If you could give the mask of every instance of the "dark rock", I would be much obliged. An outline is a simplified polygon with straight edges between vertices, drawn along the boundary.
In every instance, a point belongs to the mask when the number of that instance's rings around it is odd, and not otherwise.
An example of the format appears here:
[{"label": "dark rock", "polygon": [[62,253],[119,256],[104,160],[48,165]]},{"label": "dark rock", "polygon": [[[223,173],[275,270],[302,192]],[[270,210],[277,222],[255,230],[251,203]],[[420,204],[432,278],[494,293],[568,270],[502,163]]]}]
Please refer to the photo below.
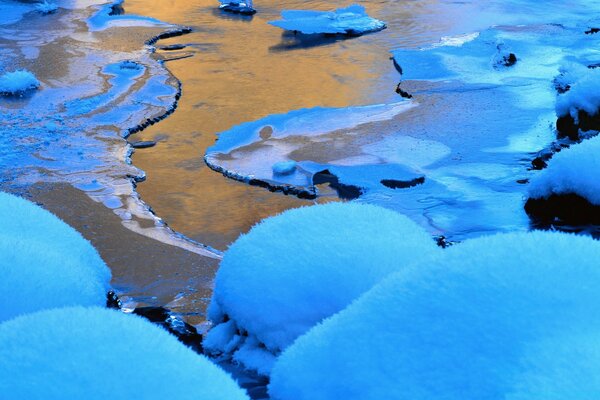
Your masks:
[{"label": "dark rock", "polygon": [[525,211],[537,224],[542,226],[555,223],[560,223],[580,225],[585,224],[600,224],[600,206],[594,205],[584,198],[576,194],[567,194],[563,195],[553,195],[547,198],[535,199],[529,198],[525,205]]},{"label": "dark rock", "polygon": [[401,83],[398,83],[398,84],[395,91],[398,94],[402,97],[408,99],[410,99],[414,97],[409,93],[405,91],[401,88]]},{"label": "dark rock", "polygon": [[424,176],[416,178],[410,180],[404,181],[393,179],[384,179],[380,181],[382,185],[392,189],[401,189],[408,188],[416,186],[425,182],[425,177]]},{"label": "dark rock", "polygon": [[111,290],[107,293],[106,306],[107,308],[120,310],[122,305],[120,300],[117,294],[112,290]]},{"label": "dark rock", "polygon": [[561,116],[557,119],[556,127],[560,138],[561,137],[568,137],[569,139],[577,141],[581,139],[580,131],[586,132],[589,131],[600,131],[600,112],[593,115],[588,114],[587,111],[579,110],[578,115],[578,122],[569,114]]},{"label": "dark rock", "polygon": [[515,65],[517,62],[517,58],[515,54],[514,53],[510,53],[507,55],[503,56],[502,60],[501,60],[503,65],[507,67],[509,67]]},{"label": "dark rock", "polygon": [[113,4],[111,7],[108,15],[111,16],[123,15],[125,12],[125,10],[122,4]]},{"label": "dark rock", "polygon": [[585,34],[595,34],[599,32],[600,32],[600,28],[590,28],[589,30],[585,31]]},{"label": "dark rock", "polygon": [[457,242],[451,241],[448,240],[445,236],[442,235],[434,237],[435,241],[436,239],[436,243],[439,247],[443,248],[447,248],[456,244],[457,244]]},{"label": "dark rock", "polygon": [[153,147],[158,143],[154,141],[137,141],[131,143],[131,146],[136,149],[140,149]]},{"label": "dark rock", "polygon": [[172,51],[185,49],[187,46],[183,44],[172,44],[174,45],[169,45],[161,46],[160,49],[166,51]]},{"label": "dark rock", "polygon": [[527,184],[529,183],[529,179],[520,179],[516,181],[518,184]]},{"label": "dark rock", "polygon": [[240,6],[239,4],[231,3],[229,4],[224,4],[219,7],[220,10],[231,13],[243,15],[254,15],[257,11],[253,8],[245,6]]},{"label": "dark rock", "polygon": [[134,309],[133,313],[145,318],[167,330],[170,333],[177,337],[179,341],[191,348],[198,353],[202,353],[202,335],[198,333],[197,329],[184,321],[178,317],[171,315],[171,311],[163,307],[142,307]]},{"label": "dark rock", "polygon": [[353,200],[359,198],[363,193],[363,189],[359,187],[351,185],[344,184],[339,182],[339,178],[328,170],[323,170],[313,175],[313,185],[323,184],[328,183],[331,188],[333,188],[341,199],[349,200]]}]

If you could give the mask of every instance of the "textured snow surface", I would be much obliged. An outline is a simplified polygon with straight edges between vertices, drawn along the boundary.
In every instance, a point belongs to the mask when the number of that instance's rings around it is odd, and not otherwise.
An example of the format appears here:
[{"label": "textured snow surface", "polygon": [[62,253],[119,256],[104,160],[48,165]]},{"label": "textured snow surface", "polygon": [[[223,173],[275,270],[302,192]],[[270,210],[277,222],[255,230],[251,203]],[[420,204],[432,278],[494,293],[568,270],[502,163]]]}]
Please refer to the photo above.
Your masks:
[{"label": "textured snow surface", "polygon": [[364,7],[360,5],[355,4],[345,8],[340,8],[331,12],[300,10],[284,10],[281,14],[282,20],[270,21],[269,24],[290,31],[295,31],[307,34],[349,34],[354,35],[378,31],[385,28],[386,24],[382,21],[372,18],[367,15]]},{"label": "textured snow surface", "polygon": [[577,122],[579,111],[584,111],[590,115],[596,115],[600,110],[600,68],[589,69],[582,65],[573,65],[565,70],[564,75],[561,79],[562,85],[567,84],[571,87],[567,92],[558,96],[556,104],[556,112],[558,116],[571,115]]},{"label": "textured snow surface", "polygon": [[18,70],[16,71],[6,73],[0,76],[0,95],[15,95],[22,94],[25,92],[36,89],[40,86],[40,82],[37,79],[31,72],[24,70]]},{"label": "textured snow surface", "polygon": [[[400,270],[410,262],[440,251],[430,236],[421,228],[404,216],[376,206],[349,203],[343,204],[329,204],[291,210],[263,221],[235,242],[226,253],[216,277],[215,290],[209,311],[209,318],[218,325],[210,331],[204,345],[213,353],[231,353],[241,348],[243,354],[233,354],[250,368],[268,372],[270,366],[255,361],[262,358],[269,363],[273,361],[267,350],[274,354],[287,347],[300,335],[325,318],[345,308],[350,302],[391,273]],[[241,337],[240,333],[247,333],[248,339]],[[247,358],[251,359],[248,364],[243,361]]]},{"label": "textured snow surface", "polygon": [[57,4],[44,0],[36,5],[36,10],[41,13],[44,14],[50,14],[55,12],[59,9],[58,8]]},{"label": "textured snow surface", "polygon": [[91,244],[76,231],[55,216],[30,202],[8,194],[0,193],[0,272],[0,322],[21,314],[49,308],[79,305],[87,306],[104,305],[111,276],[110,271]]},{"label": "textured snow surface", "polygon": [[99,308],[76,307],[45,311],[20,317],[0,325],[0,393],[9,394],[11,399],[47,400],[106,399],[124,400],[129,399],[191,399],[230,400],[247,399],[246,395],[228,375],[208,360],[183,345],[164,330],[141,318],[116,311]]},{"label": "textured snow surface", "polygon": [[555,154],[548,164],[547,168],[539,172],[531,178],[529,189],[529,198],[546,198],[552,195],[576,194],[586,199],[592,204],[600,205],[600,181],[597,176],[600,169],[600,136],[596,136]]},{"label": "textured snow surface", "polygon": [[600,323],[598,287],[600,283],[600,243],[590,238],[550,232],[533,232],[492,236],[470,240],[447,249],[442,254],[408,268],[389,277],[343,311],[317,326],[300,338],[280,356],[272,372],[269,392],[276,400],[369,399],[453,400],[476,399],[558,399],[583,400],[600,397],[598,338]]}]

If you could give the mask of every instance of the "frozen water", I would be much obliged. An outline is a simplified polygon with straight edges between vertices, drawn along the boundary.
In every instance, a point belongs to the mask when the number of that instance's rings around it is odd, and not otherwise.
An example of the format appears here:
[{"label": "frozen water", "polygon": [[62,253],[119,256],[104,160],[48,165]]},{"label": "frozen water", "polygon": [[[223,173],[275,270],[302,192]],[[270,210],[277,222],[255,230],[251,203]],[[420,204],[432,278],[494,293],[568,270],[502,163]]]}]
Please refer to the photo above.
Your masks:
[{"label": "frozen water", "polygon": [[52,310],[31,314],[0,324],[0,392],[7,393],[14,399],[90,399],[97,400],[110,398],[127,399],[141,398],[150,400],[170,398],[181,399],[248,400],[247,396],[227,374],[205,358],[195,353],[161,328],[139,317],[107,309],[78,307]]},{"label": "frozen water", "polygon": [[411,262],[440,251],[431,237],[406,217],[383,208],[369,205],[333,203],[291,210],[262,222],[236,241],[225,254],[215,281],[215,290],[209,311],[209,318],[218,325],[209,332],[204,345],[209,352],[217,355],[228,354],[249,368],[267,374],[276,354],[288,346],[299,336],[324,319],[347,306],[350,302],[389,274],[402,269]]},{"label": "frozen water", "polygon": [[[570,25],[530,25],[495,28],[444,39],[439,44],[421,49],[399,49],[392,52],[402,80],[402,88],[413,95],[413,99],[404,103],[339,109],[298,110],[240,125],[220,134],[217,144],[209,149],[205,158],[210,167],[235,179],[309,197],[331,194],[326,182],[342,197],[359,197],[358,201],[381,205],[408,215],[431,232],[459,240],[492,232],[529,229],[529,219],[523,209],[523,199],[527,191],[525,183],[531,174],[530,163],[537,153],[556,138],[555,123],[556,91],[552,82],[566,63],[590,65],[600,61],[600,54],[597,50],[600,36],[585,34],[585,29],[574,23]],[[288,175],[273,175],[272,164],[288,160],[297,162],[296,172]],[[384,118],[368,120],[362,116],[372,107],[383,111],[387,107],[397,110]],[[328,128],[323,130],[322,121],[327,121]]]},{"label": "frozen water", "polygon": [[75,230],[53,215],[32,203],[14,196],[0,192],[0,270],[0,291],[2,298],[0,309],[0,322],[18,315],[43,309],[78,305],[87,306],[103,306],[106,302],[106,295],[111,277],[110,271],[90,243]]},{"label": "frozen water", "polygon": [[302,336],[279,357],[273,369],[269,389],[272,398],[277,400],[374,399],[520,399],[562,399],[585,400],[599,393],[597,345],[591,338],[600,328],[598,287],[600,276],[596,261],[600,255],[600,243],[590,238],[558,233],[535,232],[501,235],[474,239],[455,245],[432,258],[418,262],[385,280],[345,309]]},{"label": "frozen water", "polygon": [[386,28],[386,24],[382,21],[369,17],[366,13],[364,6],[355,4],[345,8],[340,8],[331,12],[314,11],[292,10],[284,10],[281,14],[282,19],[277,21],[269,21],[271,25],[290,31],[300,32],[306,34],[333,34],[358,35],[366,33],[379,31]]}]

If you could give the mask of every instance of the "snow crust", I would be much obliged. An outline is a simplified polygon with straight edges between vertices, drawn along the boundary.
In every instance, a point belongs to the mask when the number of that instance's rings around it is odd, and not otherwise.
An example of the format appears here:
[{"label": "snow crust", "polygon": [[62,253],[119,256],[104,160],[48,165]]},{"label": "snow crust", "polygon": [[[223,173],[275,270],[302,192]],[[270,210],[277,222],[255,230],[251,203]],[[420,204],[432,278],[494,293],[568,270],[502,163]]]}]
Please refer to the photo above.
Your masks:
[{"label": "snow crust", "polygon": [[277,400],[372,399],[450,400],[479,399],[560,399],[583,400],[598,396],[600,385],[596,372],[600,366],[597,341],[600,325],[598,288],[600,277],[597,261],[600,256],[600,243],[591,238],[550,232],[504,234],[470,240],[447,249],[443,253],[394,274],[342,311],[302,336],[279,357],[273,369],[269,389],[272,398]]},{"label": "snow crust", "polygon": [[25,92],[39,88],[40,84],[34,74],[26,70],[17,70],[15,71],[6,73],[0,76],[0,95],[17,95],[25,93]]},{"label": "snow crust", "polygon": [[600,181],[597,174],[600,169],[600,136],[596,136],[555,154],[549,162],[548,167],[538,173],[531,178],[528,192],[530,198],[546,198],[552,195],[576,194],[586,199],[594,205],[600,205]]},{"label": "snow crust", "polygon": [[386,24],[382,21],[369,17],[362,5],[355,4],[348,7],[329,12],[302,10],[284,10],[281,14],[282,20],[270,21],[269,24],[283,29],[289,31],[295,31],[307,34],[343,34],[358,35],[371,32],[379,31],[386,28]]},{"label": "snow crust", "polygon": [[50,14],[55,12],[59,9],[58,8],[57,4],[44,0],[36,5],[36,10],[41,13],[44,14]]},{"label": "snow crust", "polygon": [[421,228],[404,216],[376,206],[351,203],[331,203],[287,211],[281,215],[264,220],[234,242],[225,254],[216,277],[214,294],[209,309],[209,317],[216,326],[209,333],[203,345],[213,354],[229,354],[249,368],[268,374],[273,357],[292,343],[296,338],[327,317],[343,309],[353,300],[389,274],[403,269],[408,263],[440,251],[430,236]]},{"label": "snow crust", "polygon": [[164,330],[141,318],[108,309],[76,307],[44,311],[28,315],[0,324],[0,393],[10,393],[10,398],[35,400],[82,399],[175,399],[248,400],[247,396],[227,374],[204,357],[193,352]]},{"label": "snow crust", "polygon": [[103,306],[106,302],[106,295],[111,277],[110,271],[91,244],[76,231],[52,214],[28,201],[5,193],[0,193],[0,272],[0,292],[2,296],[0,302],[0,322],[21,314],[49,308],[79,305],[88,306]]},{"label": "snow crust", "polygon": [[556,113],[558,117],[562,116],[571,115],[577,123],[580,111],[584,111],[591,116],[598,114],[600,110],[600,68],[595,68],[591,69],[582,65],[573,64],[563,70],[563,76],[559,78],[559,82],[564,86],[568,85],[570,88],[567,92],[558,96],[556,104]]}]

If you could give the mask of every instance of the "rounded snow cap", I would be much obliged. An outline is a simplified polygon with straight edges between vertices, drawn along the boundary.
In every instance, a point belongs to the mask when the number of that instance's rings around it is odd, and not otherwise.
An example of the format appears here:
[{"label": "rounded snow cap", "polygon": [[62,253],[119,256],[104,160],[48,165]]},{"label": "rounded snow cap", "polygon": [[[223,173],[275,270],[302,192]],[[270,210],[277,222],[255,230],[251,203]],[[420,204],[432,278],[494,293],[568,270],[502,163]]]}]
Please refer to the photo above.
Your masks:
[{"label": "rounded snow cap", "polygon": [[86,400],[127,399],[162,400],[166,399],[183,400],[248,400],[247,396],[227,374],[204,357],[195,353],[162,329],[139,317],[108,309],[77,307],[51,310],[30,314],[0,324],[0,393],[9,394],[10,399],[47,400]]},{"label": "rounded snow cap", "polygon": [[91,306],[95,305],[100,306],[106,303],[106,295],[111,277],[110,271],[91,244],[76,231],[51,213],[26,200],[4,193],[0,193],[0,293],[2,293],[0,304],[0,322],[18,315],[43,309],[76,305]]},{"label": "rounded snow cap", "polygon": [[505,234],[470,240],[447,249],[442,254],[391,276],[344,310],[302,336],[280,356],[272,371],[269,392],[274,400],[391,399],[432,400],[497,399],[520,400],[559,399],[586,400],[600,396],[598,336],[600,332],[600,297],[597,292],[600,285],[600,243],[588,237],[546,232]]},{"label": "rounded snow cap", "polygon": [[216,278],[215,289],[209,313],[214,323],[226,322],[225,315],[237,324],[237,328],[254,338],[272,352],[277,352],[287,347],[300,335],[325,318],[339,311],[386,276],[431,253],[440,251],[429,234],[405,216],[381,207],[356,203],[331,203],[290,210],[261,222],[231,245],[225,254]]}]

